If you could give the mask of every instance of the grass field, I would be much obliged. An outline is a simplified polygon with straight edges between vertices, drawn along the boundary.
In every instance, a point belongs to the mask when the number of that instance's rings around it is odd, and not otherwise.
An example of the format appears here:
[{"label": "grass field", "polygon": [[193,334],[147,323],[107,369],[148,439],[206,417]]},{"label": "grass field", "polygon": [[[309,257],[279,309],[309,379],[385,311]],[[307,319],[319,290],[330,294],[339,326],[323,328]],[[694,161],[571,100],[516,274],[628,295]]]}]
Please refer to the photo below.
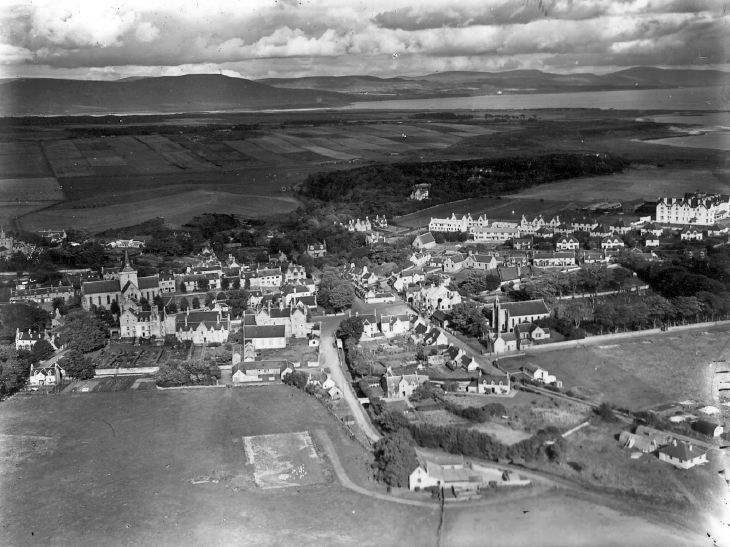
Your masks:
[{"label": "grass field", "polygon": [[[0,405],[0,441],[21,450],[2,451],[0,511],[3,516],[0,544],[125,545],[315,545],[346,544],[381,545],[436,545],[437,511],[390,504],[345,490],[328,472],[325,483],[265,490],[256,487],[241,438],[250,436],[296,433],[320,428],[328,433],[350,478],[358,483],[367,482],[369,458],[361,447],[344,436],[341,428],[316,400],[299,391],[280,385],[256,388],[172,391],[133,391],[15,398]],[[330,469],[326,459],[320,460],[321,469]]]},{"label": "grass field", "polygon": [[699,402],[712,403],[712,368],[707,365],[714,360],[730,359],[730,347],[728,343],[730,328],[726,326],[703,330],[676,331],[634,339],[622,339],[597,345],[588,345],[572,349],[538,352],[509,360],[536,363],[562,380],[565,388],[576,390],[599,401],[607,401],[619,406],[636,410],[655,406],[661,403],[693,399]]},{"label": "grass field", "polygon": [[557,493],[517,502],[492,505],[488,507],[448,508],[445,517],[443,544],[464,547],[475,547],[487,545],[497,545],[504,547],[531,545],[546,547],[569,547],[589,544],[603,547],[633,545],[645,547],[688,546],[702,545],[706,538],[700,535],[678,534],[672,529],[648,522],[637,516],[622,514],[611,508],[596,505],[561,494]]},{"label": "grass field", "polygon": [[163,217],[172,225],[180,225],[196,216],[207,212],[234,213],[253,218],[291,211],[297,208],[300,203],[296,198],[285,196],[260,196],[199,189],[175,193],[166,197],[152,197],[138,201],[103,205],[87,208],[72,208],[62,205],[31,214],[24,218],[22,222],[25,229],[38,229],[51,227],[66,226],[70,220],[75,228],[93,231],[101,231],[107,228],[115,228],[133,225],[148,219]]},{"label": "grass field", "polygon": [[714,168],[697,168],[689,169],[646,167],[630,169],[622,173],[606,176],[577,178],[531,188],[509,197],[534,200],[541,199],[548,201],[572,201],[578,196],[581,202],[587,202],[605,200],[617,200],[628,201],[640,199],[655,199],[660,196],[681,196],[688,191],[715,192],[724,193],[730,186],[730,169]]}]

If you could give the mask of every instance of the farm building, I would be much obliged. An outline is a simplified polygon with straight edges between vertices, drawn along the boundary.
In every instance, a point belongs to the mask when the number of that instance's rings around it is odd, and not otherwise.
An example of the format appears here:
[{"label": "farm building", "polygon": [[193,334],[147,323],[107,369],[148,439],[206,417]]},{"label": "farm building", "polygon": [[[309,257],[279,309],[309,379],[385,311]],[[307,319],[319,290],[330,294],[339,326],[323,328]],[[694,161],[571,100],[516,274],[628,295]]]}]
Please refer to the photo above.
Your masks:
[{"label": "farm building", "polygon": [[706,420],[697,420],[692,423],[692,429],[699,432],[711,437],[718,437],[722,435],[724,431],[723,426]]},{"label": "farm building", "polygon": [[619,436],[619,445],[623,448],[637,450],[646,453],[653,452],[659,448],[659,445],[655,439],[651,437],[643,435],[631,433],[630,431],[622,431]]},{"label": "farm building", "polygon": [[482,478],[468,467],[463,464],[438,464],[430,461],[426,461],[413,470],[409,477],[409,489],[412,491],[419,490],[431,487],[436,487],[462,490],[467,489],[475,490],[482,483]]}]

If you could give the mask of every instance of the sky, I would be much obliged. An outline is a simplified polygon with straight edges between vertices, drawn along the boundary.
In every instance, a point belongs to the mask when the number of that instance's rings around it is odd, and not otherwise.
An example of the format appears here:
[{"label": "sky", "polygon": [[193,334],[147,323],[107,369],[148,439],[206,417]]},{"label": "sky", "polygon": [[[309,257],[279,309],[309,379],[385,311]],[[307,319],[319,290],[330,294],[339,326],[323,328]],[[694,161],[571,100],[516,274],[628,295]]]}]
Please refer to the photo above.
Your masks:
[{"label": "sky", "polygon": [[550,72],[605,72],[635,66],[730,69],[730,0],[372,0],[368,1],[336,0],[0,0],[0,77],[44,77],[102,79],[194,73],[218,73],[244,78],[291,77],[322,75],[368,74],[382,77],[418,75],[450,70],[499,71],[517,69],[537,69]]}]

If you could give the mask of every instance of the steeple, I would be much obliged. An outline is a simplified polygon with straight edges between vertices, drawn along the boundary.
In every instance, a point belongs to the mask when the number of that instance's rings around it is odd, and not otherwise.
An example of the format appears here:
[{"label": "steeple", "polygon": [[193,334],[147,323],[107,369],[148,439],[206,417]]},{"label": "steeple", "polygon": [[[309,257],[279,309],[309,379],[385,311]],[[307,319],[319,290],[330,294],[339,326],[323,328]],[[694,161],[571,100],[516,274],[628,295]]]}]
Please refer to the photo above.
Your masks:
[{"label": "steeple", "polygon": [[135,271],[131,266],[128,254],[128,249],[125,248],[125,252],[124,265],[123,269],[120,271],[125,272],[133,272]]}]

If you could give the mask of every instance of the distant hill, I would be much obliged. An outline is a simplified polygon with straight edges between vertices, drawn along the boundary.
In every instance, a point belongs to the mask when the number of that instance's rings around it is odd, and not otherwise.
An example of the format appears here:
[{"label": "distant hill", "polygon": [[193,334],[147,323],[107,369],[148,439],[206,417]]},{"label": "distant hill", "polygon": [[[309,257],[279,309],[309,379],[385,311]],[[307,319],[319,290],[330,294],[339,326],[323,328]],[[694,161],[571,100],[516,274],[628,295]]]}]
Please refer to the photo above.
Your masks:
[{"label": "distant hill", "polygon": [[730,81],[730,73],[712,70],[664,69],[649,67],[636,67],[608,74],[598,75],[591,73],[556,74],[533,70],[518,70],[499,72],[449,71],[414,77],[381,78],[370,76],[358,76],[283,78],[271,78],[256,81],[279,88],[300,89],[311,89],[386,98],[406,98],[432,96],[465,96],[498,93],[542,93],[626,89],[639,87],[650,88],[692,87],[714,85],[727,85]]},{"label": "distant hill", "polygon": [[161,113],[230,110],[250,110],[339,106],[350,102],[350,97],[324,90],[275,88],[259,82],[213,74],[198,74],[168,77],[129,78],[115,81],[101,81],[37,78],[17,79],[3,82],[0,86],[0,115],[64,115],[134,113]]}]

